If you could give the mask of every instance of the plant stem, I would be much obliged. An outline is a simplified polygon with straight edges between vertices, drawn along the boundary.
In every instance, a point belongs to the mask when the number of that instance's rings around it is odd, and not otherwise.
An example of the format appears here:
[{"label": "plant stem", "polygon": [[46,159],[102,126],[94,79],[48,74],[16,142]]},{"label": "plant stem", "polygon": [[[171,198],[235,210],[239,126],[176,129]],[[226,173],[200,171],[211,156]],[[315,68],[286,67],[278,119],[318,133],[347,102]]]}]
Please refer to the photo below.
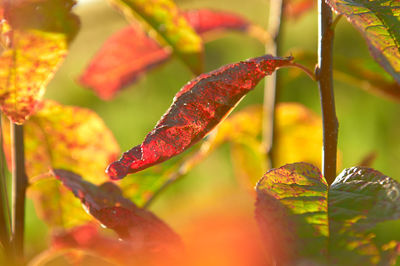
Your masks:
[{"label": "plant stem", "polygon": [[10,217],[8,197],[7,182],[6,184],[5,169],[4,165],[5,163],[3,145],[2,123],[1,116],[0,117],[0,165],[0,222],[0,240],[4,248],[4,252],[6,257],[12,253],[10,239]]},{"label": "plant stem", "polygon": [[323,150],[322,169],[323,173],[329,185],[333,182],[336,176],[337,143],[338,135],[338,123],[336,115],[335,106],[333,87],[332,69],[333,55],[333,43],[334,31],[332,25],[332,12],[329,6],[325,2],[325,0],[318,0],[318,31],[319,35],[318,50],[318,66],[316,70],[316,74],[319,85],[323,125]]},{"label": "plant stem", "polygon": [[12,223],[13,241],[13,246],[15,250],[16,258],[23,258],[23,247],[24,233],[25,199],[25,195],[27,184],[27,177],[25,171],[24,145],[23,130],[23,126],[11,123],[12,149],[12,181],[13,191],[12,195],[13,203]]},{"label": "plant stem", "polygon": [[[265,79],[264,95],[263,114],[264,112],[263,125],[263,141],[270,167],[274,167],[274,146],[276,122],[275,115],[277,93],[279,86],[279,79],[276,71]],[[266,54],[280,55],[281,42],[282,18],[284,0],[276,0],[270,1],[269,18],[268,28],[267,30],[271,37],[271,41],[266,46]]]}]

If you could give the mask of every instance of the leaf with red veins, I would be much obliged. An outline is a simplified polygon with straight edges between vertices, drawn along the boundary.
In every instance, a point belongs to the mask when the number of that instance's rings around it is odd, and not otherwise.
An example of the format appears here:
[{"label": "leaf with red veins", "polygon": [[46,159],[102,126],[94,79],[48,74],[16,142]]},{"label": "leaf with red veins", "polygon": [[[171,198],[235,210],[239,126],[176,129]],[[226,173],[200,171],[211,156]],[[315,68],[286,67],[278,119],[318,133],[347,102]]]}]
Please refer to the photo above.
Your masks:
[{"label": "leaf with red veins", "polygon": [[19,1],[3,1],[0,5],[0,9],[4,14],[5,19],[2,23],[1,32],[1,40],[4,50],[0,57],[0,109],[15,123],[22,124],[34,111],[36,106],[42,98],[46,86],[63,60],[67,53],[69,44],[75,36],[79,28],[79,19],[70,11],[76,1],[70,0],[21,0]]},{"label": "leaf with red veins", "polygon": [[88,67],[80,78],[80,83],[88,87],[93,88],[97,95],[104,100],[110,100],[123,87],[135,81],[142,74],[170,58],[171,53],[167,48],[163,48],[154,40],[148,36],[139,28],[135,24],[123,29],[112,36],[106,41],[99,51],[94,57]]},{"label": "leaf with red veins", "polygon": [[[79,79],[80,84],[93,89],[100,98],[104,100],[111,100],[119,90],[135,81],[143,74],[171,58],[171,51],[167,47],[163,47],[150,37],[136,24],[132,25],[122,29],[110,37],[103,45],[93,58]],[[206,9],[186,11],[183,15],[198,34],[203,34],[216,31],[229,30],[234,30],[245,31],[250,24],[247,20],[235,14],[221,11],[213,11]]]},{"label": "leaf with red veins", "polygon": [[188,83],[177,93],[171,106],[141,144],[124,153],[121,159],[109,165],[106,171],[111,179],[121,179],[129,173],[133,173],[162,162],[182,152],[201,139],[211,131],[235,106],[243,97],[257,85],[260,80],[280,67],[291,64],[292,58],[283,58],[266,55],[261,57],[250,59],[236,63],[227,65],[208,73],[202,74]]},{"label": "leaf with red veins", "polygon": [[53,170],[54,176],[62,182],[64,186],[71,190],[76,197],[79,198],[89,213],[105,226],[115,231],[122,239],[128,240],[134,240],[143,247],[154,248],[169,244],[173,244],[180,245],[180,238],[170,227],[149,211],[139,208],[132,202],[122,196],[122,192],[118,186],[110,181],[97,186],[82,179],[82,177],[70,171],[56,169]]}]

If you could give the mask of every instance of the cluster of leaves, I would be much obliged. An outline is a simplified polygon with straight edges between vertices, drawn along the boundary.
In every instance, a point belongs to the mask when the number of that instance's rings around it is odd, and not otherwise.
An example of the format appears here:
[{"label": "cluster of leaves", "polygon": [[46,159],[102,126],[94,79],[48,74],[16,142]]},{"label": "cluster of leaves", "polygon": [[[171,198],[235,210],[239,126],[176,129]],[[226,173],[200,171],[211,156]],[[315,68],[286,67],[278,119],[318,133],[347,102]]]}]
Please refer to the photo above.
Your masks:
[{"label": "cluster of leaves", "polygon": [[[0,108],[12,123],[24,124],[25,138],[26,169],[30,184],[29,189],[41,218],[54,230],[53,246],[34,260],[38,264],[63,260],[85,263],[100,254],[105,263],[152,265],[187,265],[192,259],[184,249],[179,236],[162,220],[143,208],[163,186],[185,174],[224,142],[230,142],[236,174],[250,188],[257,182],[256,218],[261,230],[261,239],[267,247],[267,259],[261,251],[254,255],[254,265],[278,263],[283,265],[304,264],[396,264],[400,253],[400,242],[397,236],[380,237],[376,231],[380,225],[400,218],[400,185],[392,179],[370,168],[354,167],[343,171],[329,187],[317,167],[299,161],[320,165],[320,150],[322,139],[320,118],[299,104],[288,103],[277,106],[277,149],[274,160],[277,164],[292,163],[269,171],[258,181],[268,168],[260,139],[261,131],[262,107],[253,106],[236,113],[221,123],[243,97],[255,87],[259,81],[280,67],[294,66],[293,58],[266,55],[227,65],[203,75],[203,43],[211,32],[233,30],[249,34],[264,42],[271,41],[266,33],[248,20],[235,14],[222,11],[201,10],[181,11],[172,0],[139,1],[133,0],[109,0],[115,7],[123,12],[131,24],[108,39],[80,78],[80,83],[93,88],[102,99],[112,99],[120,89],[136,80],[144,72],[166,61],[173,55],[179,57],[197,77],[184,86],[176,95],[171,106],[141,144],[133,147],[118,160],[119,147],[112,134],[96,114],[84,108],[65,106],[42,98],[44,89],[65,56],[69,45],[78,31],[79,19],[71,13],[74,0],[20,0],[1,2]],[[400,21],[400,5],[397,1],[327,0],[332,9],[343,15],[362,32],[374,57],[394,79],[389,81],[377,74],[370,79],[368,69],[338,66],[338,72],[355,80],[368,78],[370,89],[399,100]],[[296,17],[315,5],[315,1],[287,1],[286,14]],[[198,142],[202,142],[182,157],[179,165],[164,165],[139,172],[181,153]],[[10,163],[11,138],[7,123],[3,123],[2,135],[6,157]],[[315,62],[313,54],[301,51],[298,57],[300,61]],[[131,173],[138,173],[117,183],[108,182],[104,172],[105,168],[110,179],[121,179]],[[95,224],[94,219],[118,235],[108,235]]]}]

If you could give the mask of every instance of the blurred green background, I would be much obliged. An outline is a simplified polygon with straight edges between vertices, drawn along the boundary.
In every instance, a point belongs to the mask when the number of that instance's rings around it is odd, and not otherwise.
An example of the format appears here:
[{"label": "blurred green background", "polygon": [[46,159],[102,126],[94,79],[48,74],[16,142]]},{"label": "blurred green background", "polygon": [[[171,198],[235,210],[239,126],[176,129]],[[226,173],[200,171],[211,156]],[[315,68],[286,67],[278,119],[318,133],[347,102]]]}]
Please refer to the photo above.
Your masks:
[{"label": "blurred green background", "polygon": [[[81,30],[71,47],[68,57],[47,88],[45,98],[53,99],[65,104],[90,108],[98,113],[113,132],[123,151],[127,150],[141,142],[169,106],[175,93],[193,77],[189,70],[177,59],[173,59],[159,68],[150,72],[122,92],[112,101],[106,102],[99,99],[90,90],[83,88],[76,83],[77,78],[94,54],[111,34],[128,24],[123,16],[114,10],[104,0],[79,2],[74,11],[81,17]],[[400,181],[400,109],[397,103],[371,95],[356,87],[335,81],[335,90],[337,113],[339,124],[339,147],[342,157],[342,169],[358,164],[368,153],[375,151],[378,156],[372,167]],[[183,179],[172,186],[153,203],[151,209],[174,228],[178,233],[181,226],[204,214],[234,211],[252,216],[254,201],[251,194],[237,182],[234,176],[227,146],[223,146],[206,160],[194,169]],[[206,63],[206,72],[222,65],[264,54],[264,47],[256,40],[241,33],[229,33],[205,45]],[[317,48],[317,26],[316,9],[296,20],[286,20],[283,33],[283,56],[290,55],[296,48],[315,52]],[[183,8],[208,7],[236,12],[265,28],[268,20],[268,0],[250,0],[245,2],[238,0],[177,0],[178,5]],[[320,114],[319,94],[317,84],[304,75],[294,77],[289,75],[287,70],[280,70],[284,84],[278,101],[293,101],[300,102]],[[375,65],[361,36],[345,19],[341,19],[336,30],[334,52],[348,58],[359,57],[367,59],[368,64]],[[27,253],[29,257],[48,246],[48,236],[46,227],[36,216],[31,202],[29,200],[26,224]],[[256,103],[262,104],[263,92],[262,83],[239,104],[238,109]]]}]

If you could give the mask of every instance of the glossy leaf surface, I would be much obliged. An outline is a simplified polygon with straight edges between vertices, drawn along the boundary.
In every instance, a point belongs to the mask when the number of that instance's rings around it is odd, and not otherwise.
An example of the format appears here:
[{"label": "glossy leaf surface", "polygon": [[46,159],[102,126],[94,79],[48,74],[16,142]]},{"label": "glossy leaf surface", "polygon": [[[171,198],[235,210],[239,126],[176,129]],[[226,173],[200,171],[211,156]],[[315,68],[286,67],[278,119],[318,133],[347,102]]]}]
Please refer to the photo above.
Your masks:
[{"label": "glossy leaf surface", "polygon": [[329,210],[331,239],[330,252],[336,254],[332,259],[334,264],[349,264],[360,263],[366,265],[375,265],[379,263],[387,263],[379,265],[393,265],[393,261],[400,255],[400,239],[391,238],[387,239],[380,239],[374,231],[379,224],[387,221],[400,219],[400,184],[394,180],[373,169],[364,167],[353,167],[344,170],[336,179],[329,190]]},{"label": "glossy leaf surface", "polygon": [[79,26],[79,19],[71,13],[71,8],[76,2],[72,0],[22,0],[20,1],[2,1],[0,8],[4,15],[5,19],[4,23],[8,23],[8,29],[2,28],[2,39],[8,44],[0,57],[0,101],[1,109],[13,122],[21,124],[34,112],[36,106],[43,96],[45,87],[66,55],[69,44],[77,33]]},{"label": "glossy leaf surface", "polygon": [[203,47],[201,38],[200,38],[189,24],[181,12],[172,0],[155,0],[151,1],[133,0],[109,0],[125,13],[128,18],[137,17],[144,23],[146,27],[156,32],[160,42],[165,43],[171,47],[176,55],[183,59],[183,60],[194,73],[198,74],[202,72],[202,59]]},{"label": "glossy leaf surface", "polygon": [[84,180],[78,175],[66,170],[53,170],[55,177],[62,181],[63,185],[70,189],[73,193],[82,203],[90,214],[97,219],[100,223],[116,232],[122,239],[140,241],[140,245],[150,248],[161,248],[162,245],[173,244],[179,244],[181,239],[163,222],[153,214],[146,210],[138,208],[135,204],[122,196],[122,192],[118,186],[111,182],[107,182],[97,186]]},{"label": "glossy leaf surface", "polygon": [[124,153],[121,159],[108,166],[107,173],[113,179],[121,179],[129,173],[133,173],[166,160],[182,152],[189,147],[200,140],[222,120],[246,93],[253,89],[262,78],[272,73],[276,68],[290,64],[292,58],[279,58],[266,55],[260,57],[224,66],[214,71],[203,74],[192,80],[177,93],[171,106],[154,128],[146,137],[143,143]]},{"label": "glossy leaf surface", "polygon": [[383,67],[386,71],[396,79],[400,83],[400,2],[391,0],[367,1],[369,0],[325,0],[336,12],[344,15],[362,34],[366,40],[372,55]]},{"label": "glossy leaf surface", "polygon": [[[80,83],[85,86],[93,88],[97,95],[104,100],[112,99],[119,90],[138,79],[143,74],[149,70],[161,64],[170,58],[171,54],[170,50],[161,46],[149,36],[136,24],[132,25],[121,30],[110,37],[96,54],[80,78]],[[205,9],[187,11],[183,14],[193,28],[200,34],[211,33],[216,31],[231,30],[245,31],[249,25],[248,21],[241,17],[235,14],[219,11],[213,11]]]},{"label": "glossy leaf surface", "polygon": [[264,241],[267,247],[268,251],[272,253],[276,260],[284,265],[292,265],[296,261],[302,260],[305,262],[315,261],[324,262],[328,244],[328,208],[327,200],[328,194],[326,181],[322,176],[318,168],[306,163],[296,163],[283,166],[277,169],[273,169],[266,173],[256,186],[257,195],[256,210],[256,218],[259,224]]}]

